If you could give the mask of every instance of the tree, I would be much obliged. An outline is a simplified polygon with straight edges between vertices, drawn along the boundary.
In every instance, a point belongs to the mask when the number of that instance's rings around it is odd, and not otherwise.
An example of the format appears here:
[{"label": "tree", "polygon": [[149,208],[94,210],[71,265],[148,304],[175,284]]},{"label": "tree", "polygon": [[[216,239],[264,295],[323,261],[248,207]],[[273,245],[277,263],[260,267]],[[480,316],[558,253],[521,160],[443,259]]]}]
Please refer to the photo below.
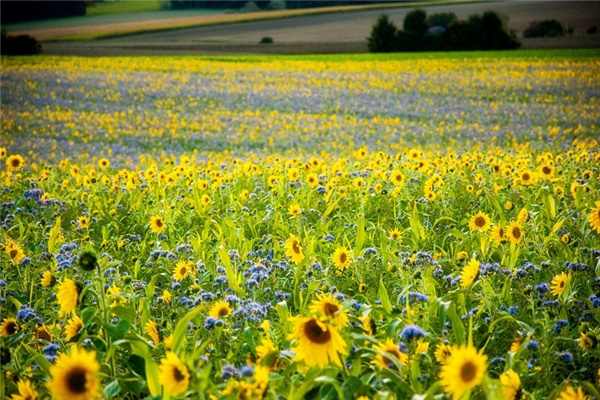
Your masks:
[{"label": "tree", "polygon": [[420,39],[426,34],[428,30],[428,26],[426,22],[427,16],[425,11],[421,9],[417,9],[410,12],[406,15],[404,20],[403,25],[404,32],[415,37],[415,38]]},{"label": "tree", "polygon": [[367,44],[370,52],[391,52],[395,50],[395,46],[397,29],[396,26],[392,23],[387,15],[380,15],[372,29],[370,37],[367,38],[368,43]]}]

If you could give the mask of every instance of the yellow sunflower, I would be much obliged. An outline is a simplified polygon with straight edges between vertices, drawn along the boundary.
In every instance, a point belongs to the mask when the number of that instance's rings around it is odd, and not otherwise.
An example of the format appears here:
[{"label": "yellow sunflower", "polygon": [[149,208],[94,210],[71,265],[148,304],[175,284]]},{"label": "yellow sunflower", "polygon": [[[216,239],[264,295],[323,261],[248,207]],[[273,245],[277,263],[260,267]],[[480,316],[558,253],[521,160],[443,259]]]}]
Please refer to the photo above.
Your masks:
[{"label": "yellow sunflower", "polygon": [[98,166],[103,169],[105,169],[109,167],[110,165],[110,161],[106,158],[101,158],[98,162]]},{"label": "yellow sunflower", "polygon": [[323,295],[317,295],[317,299],[312,301],[310,308],[311,313],[318,316],[320,315],[329,319],[333,325],[339,328],[345,327],[348,323],[347,310],[342,310],[342,304],[337,301],[331,294]]},{"label": "yellow sunflower", "polygon": [[530,185],[534,183],[536,177],[535,173],[529,170],[524,170],[520,172],[519,171],[518,176],[519,182],[524,185]]},{"label": "yellow sunflower", "polygon": [[78,227],[84,229],[88,228],[89,226],[89,218],[85,216],[82,216],[78,218]]},{"label": "yellow sunflower", "polygon": [[341,271],[342,271],[350,266],[351,260],[349,251],[343,247],[338,247],[335,251],[332,258],[333,264]]},{"label": "yellow sunflower", "polygon": [[0,147],[0,159],[4,159],[7,155],[7,149],[4,147]]},{"label": "yellow sunflower", "polygon": [[389,179],[391,183],[398,187],[399,187],[403,185],[405,179],[401,171],[397,170],[395,170],[390,174],[390,178]]},{"label": "yellow sunflower", "polygon": [[452,353],[451,353],[453,348],[447,344],[443,343],[440,343],[437,347],[435,353],[434,351],[434,355],[437,361],[442,364],[446,364],[450,359]]},{"label": "yellow sunflower", "polygon": [[369,315],[365,315],[362,319],[362,328],[371,336],[375,336],[377,332],[377,326],[375,322]]},{"label": "yellow sunflower", "polygon": [[189,275],[193,274],[194,263],[191,261],[181,260],[176,263],[176,265],[173,270],[173,274],[176,281],[180,282],[184,279]]},{"label": "yellow sunflower", "polygon": [[[399,349],[399,345],[389,338],[387,338],[385,342],[373,346],[373,348],[382,352],[390,355],[394,357],[402,366],[406,366],[408,362],[408,354],[402,353]],[[377,354],[375,360],[372,361],[372,364],[378,365],[383,368],[395,369],[395,364],[392,358],[382,354]]]},{"label": "yellow sunflower", "polygon": [[19,326],[15,318],[5,318],[0,326],[0,337],[7,337],[17,333],[19,330]]},{"label": "yellow sunflower", "polygon": [[560,297],[564,291],[571,277],[571,274],[567,275],[563,272],[562,273],[555,276],[551,282],[551,293],[558,297]]},{"label": "yellow sunflower", "polygon": [[569,386],[567,388],[560,393],[560,397],[557,398],[557,400],[588,400],[590,396],[586,396],[583,392],[581,387],[579,387],[575,390],[573,387]]},{"label": "yellow sunflower", "polygon": [[216,318],[221,318],[228,315],[233,311],[228,302],[224,301],[218,301],[210,308],[209,312],[209,316]]},{"label": "yellow sunflower", "polygon": [[163,218],[159,216],[154,216],[150,218],[150,226],[151,230],[155,232],[155,233],[161,233],[165,230],[166,226],[165,222]]},{"label": "yellow sunflower", "polygon": [[41,325],[43,326],[38,327],[34,335],[34,339],[39,340],[44,340],[50,342],[52,341],[52,335],[49,331],[47,326],[46,328],[46,325]]},{"label": "yellow sunflower", "polygon": [[96,375],[100,368],[99,364],[96,360],[96,351],[88,352],[77,347],[73,347],[70,356],[64,353],[59,356],[55,363],[50,369],[52,380],[46,385],[54,397],[59,400],[90,400],[95,399],[101,396],[99,379]]},{"label": "yellow sunflower", "polygon": [[506,230],[506,235],[507,235],[510,242],[516,245],[517,244],[522,240],[523,236],[523,231],[521,226],[522,225],[515,221],[511,221],[513,222],[510,222]]},{"label": "yellow sunflower", "polygon": [[159,382],[163,385],[165,390],[175,396],[186,391],[189,385],[190,374],[188,369],[185,364],[184,365],[174,352],[170,351],[166,353],[166,358],[162,358],[159,370]]},{"label": "yellow sunflower", "polygon": [[41,285],[45,287],[48,287],[53,285],[55,281],[55,279],[51,271],[48,270],[43,273],[42,278],[40,281]]},{"label": "yellow sunflower", "polygon": [[346,343],[334,326],[315,317],[291,317],[290,319],[294,325],[293,331],[289,334],[288,339],[295,341],[295,346],[292,350],[294,351],[296,360],[305,362],[308,367],[317,366],[323,368],[327,366],[331,363],[341,367],[340,354],[343,355],[347,354]]},{"label": "yellow sunflower", "polygon": [[75,315],[74,316],[68,323],[65,327],[65,337],[67,341],[71,340],[74,337],[82,330],[84,326],[83,322],[79,316]]},{"label": "yellow sunflower", "polygon": [[303,250],[298,237],[290,233],[290,236],[286,242],[284,246],[286,250],[286,256],[290,257],[293,263],[298,264],[304,259],[304,255]]},{"label": "yellow sunflower", "polygon": [[588,218],[588,222],[593,230],[600,234],[600,201],[596,201],[595,206],[596,207],[591,210],[591,213]]},{"label": "yellow sunflower", "polygon": [[309,186],[310,187],[314,188],[314,187],[318,186],[319,182],[318,177],[316,174],[312,173],[307,176],[306,181]]},{"label": "yellow sunflower", "polygon": [[61,283],[58,288],[57,299],[59,303],[60,307],[59,316],[62,316],[66,314],[74,314],[78,303],[79,297],[79,289],[75,281],[68,278],[65,278]]},{"label": "yellow sunflower", "polygon": [[9,240],[6,246],[5,251],[8,255],[10,258],[12,262],[17,264],[21,262],[25,257],[25,254],[23,250],[19,245],[19,244],[11,240]]},{"label": "yellow sunflower", "polygon": [[451,394],[454,400],[458,399],[464,394],[480,384],[484,377],[487,366],[487,356],[480,353],[473,347],[464,345],[460,347],[454,347],[451,351],[452,355],[446,364],[442,366],[440,373],[441,383],[446,393]]},{"label": "yellow sunflower", "polygon": [[22,156],[18,155],[12,155],[7,158],[6,163],[7,168],[11,171],[16,171],[23,167],[24,163],[24,159]]},{"label": "yellow sunflower", "polygon": [[301,209],[299,205],[297,204],[293,204],[289,206],[288,211],[289,215],[294,216],[296,216],[300,214],[301,213]]},{"label": "yellow sunflower", "polygon": [[473,231],[478,230],[482,232],[486,232],[490,227],[491,222],[489,216],[488,216],[480,211],[478,213],[472,216],[469,222],[469,228]]},{"label": "yellow sunflower", "polygon": [[517,221],[520,224],[522,224],[528,221],[529,217],[529,211],[526,209],[528,208],[524,208],[520,210],[518,214]]},{"label": "yellow sunflower", "polygon": [[29,380],[19,380],[17,384],[18,394],[14,394],[11,396],[11,400],[36,400],[38,396],[38,392],[34,388]]},{"label": "yellow sunflower", "polygon": [[466,287],[470,286],[476,278],[479,273],[480,262],[474,259],[471,259],[468,264],[463,267],[461,274],[461,286]]},{"label": "yellow sunflower", "polygon": [[156,322],[153,321],[149,319],[145,325],[145,331],[151,338],[154,344],[154,345],[158,346],[159,345],[161,340],[160,341],[161,334],[160,336],[160,331]]},{"label": "yellow sunflower", "polygon": [[393,239],[394,240],[401,240],[402,238],[402,232],[397,229],[394,228],[388,232],[389,238]]},{"label": "yellow sunflower", "polygon": [[581,332],[579,337],[578,342],[581,348],[585,351],[596,347],[597,343],[597,341],[596,337],[592,335],[587,333]]},{"label": "yellow sunflower", "polygon": [[521,400],[521,381],[519,376],[514,370],[510,369],[500,376],[500,381],[502,385],[502,391],[504,395],[504,400]]},{"label": "yellow sunflower", "polygon": [[552,177],[554,173],[555,169],[553,165],[547,164],[543,165],[538,168],[538,175],[542,177],[547,179]]},{"label": "yellow sunflower", "polygon": [[505,239],[505,234],[504,230],[501,226],[497,225],[496,225],[492,227],[492,232],[491,237],[494,242],[498,244],[502,243]]}]

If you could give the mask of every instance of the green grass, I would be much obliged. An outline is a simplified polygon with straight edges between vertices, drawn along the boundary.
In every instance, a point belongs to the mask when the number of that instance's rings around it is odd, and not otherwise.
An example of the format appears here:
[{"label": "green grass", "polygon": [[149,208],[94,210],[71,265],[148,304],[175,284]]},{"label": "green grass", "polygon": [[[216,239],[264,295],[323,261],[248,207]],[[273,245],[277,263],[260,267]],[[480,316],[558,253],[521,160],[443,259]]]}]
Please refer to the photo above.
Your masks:
[{"label": "green grass", "polygon": [[150,0],[148,1],[107,1],[96,3],[88,7],[86,15],[90,16],[116,14],[155,11],[160,10],[161,6],[159,0]]}]

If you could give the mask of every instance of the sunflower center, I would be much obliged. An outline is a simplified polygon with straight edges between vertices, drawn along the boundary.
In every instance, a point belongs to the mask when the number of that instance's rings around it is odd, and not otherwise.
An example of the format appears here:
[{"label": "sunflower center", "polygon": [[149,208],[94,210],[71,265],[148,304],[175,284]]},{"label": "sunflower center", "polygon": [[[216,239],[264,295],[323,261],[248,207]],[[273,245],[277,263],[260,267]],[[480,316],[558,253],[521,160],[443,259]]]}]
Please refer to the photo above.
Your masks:
[{"label": "sunflower center", "polygon": [[173,372],[173,376],[175,380],[175,381],[180,382],[186,378],[179,368],[174,368]]},{"label": "sunflower center", "polygon": [[14,321],[13,323],[12,321],[8,323],[5,328],[7,333],[10,335],[11,335],[15,334],[18,330],[18,326]]},{"label": "sunflower center", "polygon": [[219,309],[218,314],[219,317],[225,316],[229,314],[229,312],[227,308],[225,307],[223,307]]},{"label": "sunflower center", "polygon": [[304,333],[307,338],[313,343],[319,344],[323,344],[328,343],[331,339],[331,333],[328,331],[322,329],[316,320],[312,319],[304,325]]},{"label": "sunflower center", "polygon": [[18,167],[20,164],[20,160],[18,159],[13,159],[11,162],[11,166],[14,168]]},{"label": "sunflower center", "polygon": [[[389,368],[391,368],[395,366],[393,361],[389,358],[387,357],[383,357],[383,363]],[[399,351],[398,351],[394,349],[386,349],[386,352],[392,355],[399,360],[400,360],[400,356],[401,358]]]},{"label": "sunflower center", "polygon": [[182,267],[179,272],[181,276],[182,275],[185,275],[187,271],[185,267]]},{"label": "sunflower center", "polygon": [[565,281],[561,281],[559,284],[559,286],[561,289],[565,287]]},{"label": "sunflower center", "polygon": [[18,250],[16,249],[12,249],[9,254],[10,254],[11,259],[15,259],[18,253]]},{"label": "sunflower center", "polygon": [[161,220],[159,219],[158,218],[155,222],[155,223],[158,228],[162,227],[163,224]]},{"label": "sunflower center", "polygon": [[525,182],[526,181],[530,179],[530,175],[528,173],[524,173],[522,176],[522,178]]},{"label": "sunflower center", "polygon": [[512,234],[515,239],[519,239],[521,236],[521,231],[519,227],[514,227],[512,231]]},{"label": "sunflower center", "polygon": [[477,216],[475,220],[475,224],[477,227],[481,227],[485,226],[486,222],[485,223],[485,218],[481,216]]},{"label": "sunflower center", "polygon": [[460,373],[461,380],[466,383],[468,383],[474,380],[477,372],[477,366],[472,362],[470,361],[466,361],[461,368]]},{"label": "sunflower center", "polygon": [[339,309],[340,308],[336,305],[331,303],[326,303],[324,307],[324,312],[326,316],[334,316]]},{"label": "sunflower center", "polygon": [[342,252],[339,257],[339,260],[341,264],[342,264],[346,263],[347,259],[347,257],[346,253]]},{"label": "sunflower center", "polygon": [[504,232],[503,228],[500,227],[498,231],[498,235],[500,238],[504,237]]},{"label": "sunflower center", "polygon": [[81,394],[86,392],[86,385],[87,381],[86,378],[86,370],[80,367],[76,367],[70,371],[66,378],[66,383],[68,388],[71,393],[77,394]]},{"label": "sunflower center", "polygon": [[50,333],[44,329],[40,329],[42,330],[37,331],[36,336],[37,339],[42,339],[47,341],[51,341],[52,339],[52,337]]},{"label": "sunflower center", "polygon": [[293,242],[292,240],[292,250],[295,252],[293,253],[299,254],[301,252],[300,250],[298,241],[294,240]]},{"label": "sunflower center", "polygon": [[551,173],[551,169],[547,166],[544,166],[542,170],[543,173],[547,175],[549,175]]}]

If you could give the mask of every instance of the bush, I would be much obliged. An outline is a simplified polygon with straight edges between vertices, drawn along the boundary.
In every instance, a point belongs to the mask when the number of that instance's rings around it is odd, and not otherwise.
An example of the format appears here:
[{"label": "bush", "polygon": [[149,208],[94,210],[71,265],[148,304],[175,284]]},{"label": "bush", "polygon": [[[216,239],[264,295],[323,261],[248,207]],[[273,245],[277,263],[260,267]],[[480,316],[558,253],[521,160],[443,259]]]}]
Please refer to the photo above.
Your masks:
[{"label": "bush", "polygon": [[526,38],[545,37],[549,37],[564,36],[565,31],[560,22],[556,20],[552,19],[550,20],[545,20],[541,22],[534,21],[530,23],[529,27],[524,31],[523,36]]},{"label": "bush", "polygon": [[274,0],[269,2],[266,8],[268,10],[284,10],[286,9],[286,5],[285,1],[281,0]]},{"label": "bush", "polygon": [[274,42],[272,38],[267,36],[268,37],[263,37],[260,41],[259,43],[262,44],[269,44]]},{"label": "bush", "polygon": [[368,41],[367,45],[370,52],[390,52],[396,50],[396,38],[397,28],[389,19],[388,15],[380,15],[372,29],[371,36],[366,40]]},{"label": "bush", "polygon": [[451,13],[441,13],[433,14],[427,18],[426,22],[428,27],[430,28],[434,27],[439,26],[447,28],[452,21],[457,19],[456,14],[449,12]]},{"label": "bush", "polygon": [[587,29],[587,34],[592,35],[596,34],[598,32],[598,28],[595,26],[593,26]]},{"label": "bush", "polygon": [[1,36],[1,42],[0,46],[1,54],[6,55],[29,55],[41,53],[41,44],[33,37],[26,35],[12,36],[7,34],[6,30],[2,29]]}]

